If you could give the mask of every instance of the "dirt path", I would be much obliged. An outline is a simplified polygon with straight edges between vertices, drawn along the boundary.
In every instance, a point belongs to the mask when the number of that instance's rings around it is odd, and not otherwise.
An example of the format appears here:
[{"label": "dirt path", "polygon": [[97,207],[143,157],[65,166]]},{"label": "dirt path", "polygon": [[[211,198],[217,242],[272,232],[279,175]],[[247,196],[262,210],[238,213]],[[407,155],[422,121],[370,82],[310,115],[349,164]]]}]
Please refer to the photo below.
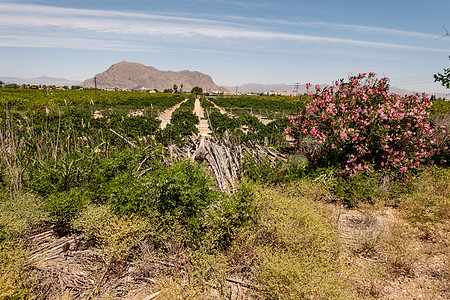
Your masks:
[{"label": "dirt path", "polygon": [[186,98],[185,100],[166,110],[160,114],[157,118],[157,119],[161,120],[160,128],[163,129],[170,123],[170,120],[173,112],[178,108],[185,102],[189,99]]},{"label": "dirt path", "polygon": [[220,113],[224,114],[231,118],[235,118],[235,116],[229,113],[223,108],[219,106],[215,103],[213,101],[209,100],[214,106],[214,107],[220,111]]},{"label": "dirt path", "polygon": [[275,120],[269,119],[266,117],[260,115],[254,114],[252,115],[255,116],[260,120],[262,124],[266,125],[273,121]]},{"label": "dirt path", "polygon": [[211,135],[212,132],[211,132],[207,118],[205,118],[204,114],[204,110],[201,105],[200,100],[197,98],[195,101],[193,113],[199,117],[199,125],[197,125],[197,127],[199,131],[199,135],[204,136],[206,137]]}]

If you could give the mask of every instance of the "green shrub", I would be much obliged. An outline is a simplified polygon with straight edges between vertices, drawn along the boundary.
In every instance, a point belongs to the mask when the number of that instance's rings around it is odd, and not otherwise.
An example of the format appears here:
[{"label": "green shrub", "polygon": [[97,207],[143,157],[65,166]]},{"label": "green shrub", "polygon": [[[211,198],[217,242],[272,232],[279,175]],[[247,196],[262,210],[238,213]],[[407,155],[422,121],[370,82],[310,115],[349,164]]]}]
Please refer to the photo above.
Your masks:
[{"label": "green shrub", "polygon": [[211,190],[213,183],[212,178],[201,168],[188,161],[175,162],[173,166],[165,167],[156,170],[152,175],[155,182],[156,202],[156,206],[160,213],[165,214],[169,213],[180,217],[186,220],[193,218],[198,218],[202,210],[211,203],[213,194]]},{"label": "green shrub", "polygon": [[38,226],[42,222],[47,219],[47,214],[44,209],[44,203],[41,198],[28,193],[26,194],[17,194],[0,200],[0,224],[3,228],[3,232],[13,236],[23,236],[29,233]]},{"label": "green shrub", "polygon": [[222,251],[226,250],[231,246],[242,231],[248,229],[256,213],[253,203],[253,188],[250,184],[242,182],[241,186],[236,193],[229,195],[219,194],[216,200],[205,212],[206,217],[202,230],[203,235],[202,239],[205,245],[203,248],[210,250],[215,250]]},{"label": "green shrub", "polygon": [[95,156],[93,161],[89,168],[88,175],[85,186],[92,200],[98,204],[104,204],[112,198],[111,194],[118,193],[125,187],[136,184],[136,182],[141,182],[141,177],[144,177],[153,170],[159,168],[162,163],[161,149],[155,146],[156,149],[140,149],[126,148],[113,151],[106,157],[102,155]]},{"label": "green shrub", "polygon": [[159,131],[156,136],[158,141],[166,145],[171,144],[179,144],[183,143],[188,136],[198,133],[198,129],[196,126],[199,122],[199,118],[194,114],[190,111],[186,110],[181,110],[177,109],[172,115],[170,123],[163,130]]},{"label": "green shrub", "polygon": [[295,179],[298,179],[306,175],[307,163],[303,160],[293,157],[289,161],[284,161],[278,158],[275,162],[271,162],[269,158],[262,159],[258,159],[245,155],[242,167],[242,176],[247,178],[255,182],[274,184],[286,183]]},{"label": "green shrub", "polygon": [[143,219],[135,215],[129,216],[125,215],[121,216],[114,214],[108,206],[102,206],[90,205],[85,209],[71,222],[73,228],[78,231],[84,233],[90,238],[94,240],[103,250],[103,258],[109,262],[119,261],[128,256],[131,252],[132,248],[136,246],[138,242],[146,238],[146,232],[151,230],[148,223]]},{"label": "green shrub", "polygon": [[128,173],[124,173],[117,176],[110,181],[104,188],[103,193],[104,201],[96,201],[99,203],[103,203],[108,202],[115,213],[120,214],[128,214],[126,215],[137,214],[143,216],[149,216],[154,210],[158,210],[155,204],[156,195],[154,182],[151,178],[145,177],[137,179]]},{"label": "green shrub", "polygon": [[47,199],[46,205],[46,209],[51,217],[51,221],[56,227],[58,231],[62,234],[66,234],[72,230],[71,226],[71,222],[75,217],[78,213],[84,210],[86,206],[90,201],[85,192],[80,189],[73,189],[69,191],[60,192],[51,194]]},{"label": "green shrub", "polygon": [[212,178],[201,168],[188,161],[179,161],[170,166],[163,166],[155,170],[150,174],[137,179],[128,174],[116,177],[108,186],[109,194],[109,203],[114,212],[121,214],[137,214],[143,216],[150,216],[159,218],[161,222],[160,226],[166,226],[168,222],[174,222],[190,228],[190,232],[194,233],[201,227],[203,212],[208,205],[213,201],[216,193],[211,190],[213,186]]}]

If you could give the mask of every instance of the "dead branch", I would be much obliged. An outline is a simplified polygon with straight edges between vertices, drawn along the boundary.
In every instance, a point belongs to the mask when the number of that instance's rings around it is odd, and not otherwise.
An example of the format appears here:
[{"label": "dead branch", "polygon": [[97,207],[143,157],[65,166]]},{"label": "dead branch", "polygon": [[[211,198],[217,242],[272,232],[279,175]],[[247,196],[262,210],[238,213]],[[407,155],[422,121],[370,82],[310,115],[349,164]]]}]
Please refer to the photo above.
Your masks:
[{"label": "dead branch", "polygon": [[246,288],[248,288],[252,289],[257,290],[257,287],[248,283],[243,282],[235,279],[230,278],[226,278],[226,281],[231,282],[229,283],[237,284]]},{"label": "dead branch", "polygon": [[110,130],[111,132],[119,137],[129,144],[131,146],[134,148],[138,148],[135,144],[127,139],[123,136],[118,133],[112,129],[110,127]]}]

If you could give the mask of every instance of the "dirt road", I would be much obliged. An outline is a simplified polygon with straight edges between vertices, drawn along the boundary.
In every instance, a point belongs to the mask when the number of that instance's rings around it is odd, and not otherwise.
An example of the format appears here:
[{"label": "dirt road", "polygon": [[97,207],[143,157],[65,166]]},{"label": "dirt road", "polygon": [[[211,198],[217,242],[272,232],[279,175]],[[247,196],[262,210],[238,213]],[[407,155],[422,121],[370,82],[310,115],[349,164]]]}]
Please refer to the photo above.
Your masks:
[{"label": "dirt road", "polygon": [[211,131],[209,127],[208,119],[205,116],[203,107],[202,107],[199,99],[197,98],[195,101],[193,113],[198,116],[200,121],[198,126],[197,127],[199,130],[199,135],[204,136],[206,137],[211,135]]},{"label": "dirt road", "polygon": [[170,108],[161,113],[157,118],[157,119],[161,120],[160,128],[163,129],[170,123],[170,121],[172,114],[176,109],[180,107],[180,105],[188,100],[187,97],[185,100]]}]

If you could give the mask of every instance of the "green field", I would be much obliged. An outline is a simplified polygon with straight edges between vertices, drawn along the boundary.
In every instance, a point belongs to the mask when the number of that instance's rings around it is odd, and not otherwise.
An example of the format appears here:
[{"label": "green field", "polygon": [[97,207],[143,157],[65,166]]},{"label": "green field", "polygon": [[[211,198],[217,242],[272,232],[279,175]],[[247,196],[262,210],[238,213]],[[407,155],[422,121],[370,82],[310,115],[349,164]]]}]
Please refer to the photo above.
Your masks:
[{"label": "green field", "polygon": [[[210,99],[220,106],[261,110],[259,114],[276,119],[266,126],[249,114],[233,118],[220,114],[207,99],[202,99],[218,143],[262,149],[267,136],[272,151],[282,151],[287,159],[271,161],[267,158],[245,155],[240,166],[237,186],[231,193],[221,192],[207,164],[172,156],[169,147],[175,141],[180,148],[195,131],[196,117],[191,112],[194,97],[172,115],[172,124],[161,131],[155,112],[164,110],[191,96],[180,94],[111,91],[0,89],[0,299],[119,299],[125,297],[141,299],[157,293],[157,299],[381,299],[408,299],[409,295],[422,295],[424,299],[449,299],[450,259],[450,172],[443,152],[424,162],[411,181],[405,182],[390,180],[381,173],[344,177],[336,165],[313,166],[299,149],[292,146],[284,138],[284,128],[290,124],[285,114],[295,114],[310,101],[309,97],[297,100],[286,97],[226,97]],[[56,239],[68,241],[68,248],[42,257],[36,256],[36,235],[52,231]],[[434,124],[448,124],[448,102],[439,102],[431,111]],[[143,109],[143,116],[132,116],[129,112]],[[448,135],[439,138],[448,144]]]}]

